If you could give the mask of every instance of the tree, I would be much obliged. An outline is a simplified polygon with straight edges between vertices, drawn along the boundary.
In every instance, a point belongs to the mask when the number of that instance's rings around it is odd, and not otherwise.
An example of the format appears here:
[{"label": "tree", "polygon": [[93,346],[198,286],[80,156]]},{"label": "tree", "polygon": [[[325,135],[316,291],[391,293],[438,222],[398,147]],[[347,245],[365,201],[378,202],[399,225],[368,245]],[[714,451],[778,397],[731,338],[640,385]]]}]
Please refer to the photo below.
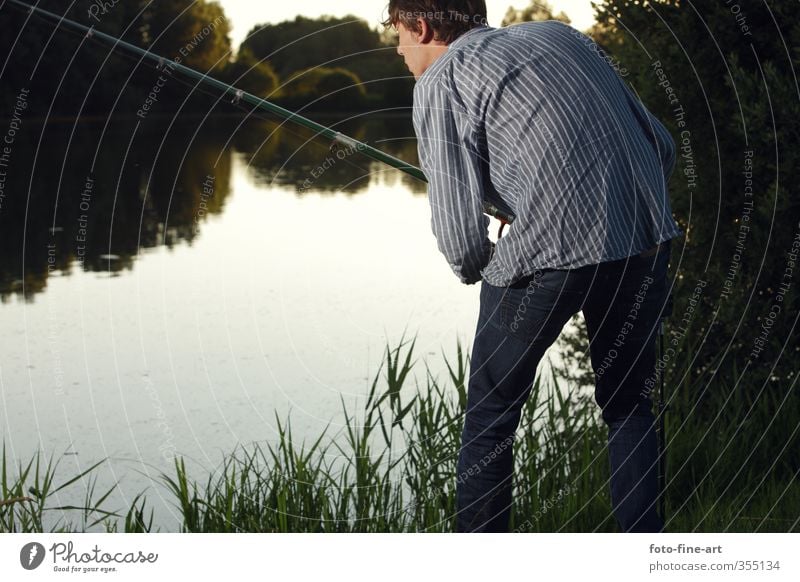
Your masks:
[{"label": "tree", "polygon": [[[50,109],[57,86],[59,91],[52,105],[53,114],[94,114],[106,111],[116,102],[118,109],[136,110],[150,91],[158,75],[153,68],[98,40],[87,39],[62,26],[51,36],[56,23],[33,15],[29,20],[26,13],[7,3],[0,10],[0,49],[8,60],[2,78],[3,86],[30,88],[32,108],[42,113]],[[183,64],[214,74],[221,74],[229,62],[231,46],[229,37],[230,26],[220,5],[206,0],[140,0],[117,3],[95,13],[87,9],[88,2],[74,3],[67,7],[55,0],[42,0],[38,6],[141,47],[146,47],[170,59],[179,58]],[[160,106],[169,106],[184,98],[173,82],[159,98]],[[0,98],[7,108],[14,101],[15,91],[4,91]]]},{"label": "tree", "polygon": [[[17,91],[24,87],[30,90],[30,108],[42,115],[51,107],[54,114],[66,113],[77,114],[82,106],[84,114],[97,112],[116,99],[122,85],[131,73],[132,63],[121,58],[110,47],[68,32],[64,26],[54,33],[56,25],[52,20],[29,14],[6,2],[0,9],[0,52],[5,65],[1,82],[4,89],[0,94],[4,112],[13,107]],[[129,3],[121,4],[104,14],[99,22],[92,19],[84,6],[71,5],[65,9],[64,3],[53,0],[43,0],[36,5],[41,8],[135,44],[141,43],[139,27],[135,22],[138,6]],[[138,94],[133,90],[124,96],[138,101]]]},{"label": "tree", "polygon": [[506,26],[523,22],[535,21],[556,20],[571,24],[570,18],[562,11],[554,15],[554,10],[551,4],[546,0],[537,1],[532,0],[527,8],[521,10],[509,7],[502,22],[502,26]]},{"label": "tree", "polygon": [[151,47],[153,51],[172,59],[180,58],[182,64],[204,72],[221,71],[226,67],[231,57],[230,24],[226,18],[223,9],[218,3],[205,0],[160,0],[156,2],[146,2],[146,9],[144,15],[143,40],[145,45]]},{"label": "tree", "polygon": [[353,72],[340,68],[315,67],[293,74],[286,82],[282,90],[288,105],[295,108],[346,110],[358,109],[364,101],[365,90],[359,78]]},{"label": "tree", "polygon": [[274,98],[279,85],[279,77],[269,62],[262,62],[256,59],[248,49],[240,49],[236,60],[227,66],[224,76],[226,81],[243,90],[263,98]]}]

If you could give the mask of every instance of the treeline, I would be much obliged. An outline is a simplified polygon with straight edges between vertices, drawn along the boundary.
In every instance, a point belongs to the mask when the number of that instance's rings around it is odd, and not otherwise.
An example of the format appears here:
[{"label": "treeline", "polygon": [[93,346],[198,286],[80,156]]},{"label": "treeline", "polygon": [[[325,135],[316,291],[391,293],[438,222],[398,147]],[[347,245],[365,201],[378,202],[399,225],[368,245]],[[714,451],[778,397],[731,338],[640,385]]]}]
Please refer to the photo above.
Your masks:
[{"label": "treeline", "polygon": [[[107,33],[203,72],[288,107],[319,111],[362,111],[366,109],[407,109],[411,104],[413,80],[396,52],[396,41],[355,17],[310,19],[298,16],[294,21],[256,26],[235,53],[230,38],[231,25],[219,4],[206,0],[136,0],[102,5],[93,0],[78,0],[67,8],[56,0],[42,0],[37,6]],[[0,118],[8,118],[20,88],[30,91],[30,106],[37,116],[52,115],[70,116],[136,113],[158,85],[159,71],[129,55],[64,27],[25,12],[7,2],[0,10],[0,54],[4,54]],[[175,76],[158,86],[157,99],[148,102],[154,112],[172,113],[178,110],[207,112],[211,106],[230,112],[228,102],[218,103],[219,94]]]}]

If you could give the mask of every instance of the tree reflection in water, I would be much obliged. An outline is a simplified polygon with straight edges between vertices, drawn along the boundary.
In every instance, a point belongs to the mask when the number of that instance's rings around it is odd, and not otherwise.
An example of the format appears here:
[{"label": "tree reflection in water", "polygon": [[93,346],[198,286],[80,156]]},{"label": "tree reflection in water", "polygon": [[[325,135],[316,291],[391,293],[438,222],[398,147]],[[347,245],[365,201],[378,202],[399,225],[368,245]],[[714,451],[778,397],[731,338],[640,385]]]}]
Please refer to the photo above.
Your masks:
[{"label": "tree reflection in water", "polygon": [[[396,174],[413,192],[425,193],[425,184],[356,155],[343,155],[330,151],[328,144],[304,128],[270,121],[232,117],[172,119],[152,118],[137,127],[135,119],[117,120],[105,127],[105,121],[60,122],[44,124],[28,123],[15,141],[13,162],[7,171],[4,202],[0,216],[0,298],[4,303],[15,294],[30,301],[46,288],[49,274],[69,275],[78,270],[116,274],[133,268],[136,256],[143,250],[164,245],[191,244],[201,233],[208,216],[222,213],[231,191],[231,155],[243,155],[253,179],[261,185],[294,189],[299,196],[307,192],[358,194],[387,171]],[[366,120],[323,120],[336,129],[416,164],[416,144],[408,117],[377,117]]]}]

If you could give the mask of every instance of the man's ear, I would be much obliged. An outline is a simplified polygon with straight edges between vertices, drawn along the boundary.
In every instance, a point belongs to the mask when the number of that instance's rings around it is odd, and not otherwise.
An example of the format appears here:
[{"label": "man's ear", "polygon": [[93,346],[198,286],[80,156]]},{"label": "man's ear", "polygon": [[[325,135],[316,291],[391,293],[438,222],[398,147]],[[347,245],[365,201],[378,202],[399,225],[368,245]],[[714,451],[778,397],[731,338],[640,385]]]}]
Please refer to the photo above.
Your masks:
[{"label": "man's ear", "polygon": [[418,38],[418,42],[421,44],[427,44],[431,43],[434,39],[435,34],[432,28],[426,20],[422,18],[417,18],[417,24],[420,31]]}]

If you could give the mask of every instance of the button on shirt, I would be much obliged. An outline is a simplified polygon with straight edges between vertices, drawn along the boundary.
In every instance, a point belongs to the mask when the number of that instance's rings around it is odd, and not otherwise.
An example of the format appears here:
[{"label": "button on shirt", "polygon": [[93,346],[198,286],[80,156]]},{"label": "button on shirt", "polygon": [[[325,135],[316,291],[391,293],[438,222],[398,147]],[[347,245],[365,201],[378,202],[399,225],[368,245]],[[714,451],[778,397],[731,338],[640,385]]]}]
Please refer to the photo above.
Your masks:
[{"label": "button on shirt", "polygon": [[[666,184],[675,164],[675,143],[665,128],[641,103],[590,38],[564,23],[550,21],[520,24],[503,28],[477,27],[460,36],[419,78],[414,89],[413,119],[421,166],[428,179],[433,231],[439,249],[462,282],[470,285],[483,279],[493,286],[507,286],[541,268],[572,268],[630,257],[683,234],[673,218]],[[489,219],[482,211],[484,199],[515,215],[515,220],[495,246],[488,238]]]}]

